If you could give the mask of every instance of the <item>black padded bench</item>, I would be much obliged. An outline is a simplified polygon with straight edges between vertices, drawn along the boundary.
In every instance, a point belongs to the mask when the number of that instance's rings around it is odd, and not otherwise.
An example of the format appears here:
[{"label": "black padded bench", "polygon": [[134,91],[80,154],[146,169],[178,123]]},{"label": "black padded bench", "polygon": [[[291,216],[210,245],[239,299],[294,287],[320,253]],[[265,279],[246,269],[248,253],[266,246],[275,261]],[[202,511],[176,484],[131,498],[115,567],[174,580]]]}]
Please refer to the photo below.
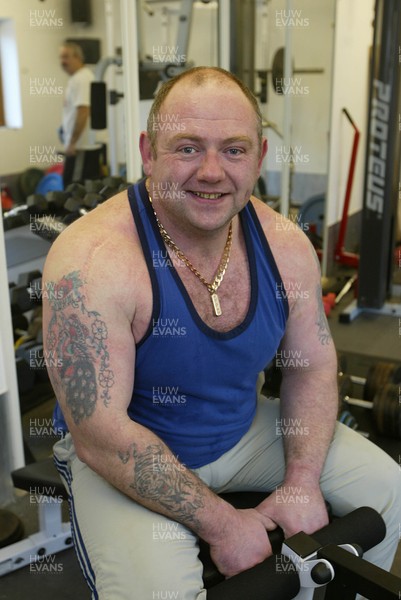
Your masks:
[{"label": "black padded bench", "polygon": [[62,522],[61,509],[62,501],[69,497],[63,485],[52,458],[41,461],[30,464],[14,471],[12,477],[15,487],[28,491],[30,494],[34,494],[37,500],[39,515],[39,531],[24,539],[0,549],[0,576],[26,566],[40,558],[54,554],[72,546],[72,540],[70,524]]},{"label": "black padded bench", "polygon": [[[32,463],[14,471],[11,476],[15,487],[44,497],[58,499],[60,502],[47,503],[38,503],[40,528],[38,533],[24,540],[11,545],[0,551],[0,576],[29,564],[34,556],[43,557],[63,550],[73,545],[69,523],[62,523],[61,515],[61,500],[68,500],[68,495],[52,458],[51,457],[39,462]],[[207,543],[200,539],[200,558],[204,566],[203,576],[204,584],[207,589],[224,580],[224,576],[220,574],[211,560]],[[258,492],[240,492],[223,494],[223,498],[238,508],[251,508],[257,505],[266,497],[266,493]],[[274,553],[279,552],[283,539],[282,530],[278,530],[269,535]]]}]

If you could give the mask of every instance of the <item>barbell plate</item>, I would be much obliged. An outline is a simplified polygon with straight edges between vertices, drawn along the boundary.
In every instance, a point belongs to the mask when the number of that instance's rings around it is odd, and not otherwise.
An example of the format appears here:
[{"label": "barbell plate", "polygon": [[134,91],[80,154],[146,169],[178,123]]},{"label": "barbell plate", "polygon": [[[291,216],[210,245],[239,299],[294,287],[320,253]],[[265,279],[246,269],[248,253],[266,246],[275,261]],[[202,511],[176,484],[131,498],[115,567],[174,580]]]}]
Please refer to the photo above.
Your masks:
[{"label": "barbell plate", "polygon": [[375,419],[377,429],[380,434],[386,436],[401,439],[401,429],[400,425],[401,417],[401,407],[399,395],[399,386],[396,384],[387,383],[382,389],[378,391],[374,399],[373,406],[373,412]]},{"label": "barbell plate", "polygon": [[373,401],[377,392],[383,389],[386,383],[397,383],[401,381],[401,369],[397,367],[394,363],[386,362],[377,362],[369,368],[367,376],[364,391],[364,399]]},{"label": "barbell plate", "polygon": [[[273,58],[271,71],[273,88],[276,93],[282,95],[283,93],[282,82],[284,78],[285,51],[285,47],[279,47],[275,53]],[[320,68],[309,68],[297,69],[292,63],[292,74],[320,74],[324,73],[324,69]]]}]

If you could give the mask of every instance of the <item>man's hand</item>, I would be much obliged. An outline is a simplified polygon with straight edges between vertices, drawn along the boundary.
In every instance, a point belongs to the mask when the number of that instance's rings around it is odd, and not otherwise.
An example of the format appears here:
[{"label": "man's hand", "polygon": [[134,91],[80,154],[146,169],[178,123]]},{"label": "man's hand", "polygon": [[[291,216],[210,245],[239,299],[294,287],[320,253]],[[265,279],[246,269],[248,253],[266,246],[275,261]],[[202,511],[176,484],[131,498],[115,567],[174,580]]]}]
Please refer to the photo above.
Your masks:
[{"label": "man's hand", "polygon": [[72,156],[76,155],[76,149],[75,144],[71,143],[70,143],[68,147],[65,150],[65,154],[68,156]]},{"label": "man's hand", "polygon": [[328,516],[325,502],[318,485],[293,485],[286,483],[279,487],[267,498],[262,503],[257,506],[255,510],[274,521],[279,526],[282,528],[285,536],[287,538],[301,531],[311,534],[328,524]]},{"label": "man's hand", "polygon": [[210,551],[211,557],[220,572],[227,577],[233,576],[260,563],[271,555],[272,551],[267,532],[276,528],[276,524],[268,517],[261,512],[254,509],[247,509],[243,510],[236,510],[236,518],[230,520],[229,529],[227,527],[219,539],[210,544]]}]

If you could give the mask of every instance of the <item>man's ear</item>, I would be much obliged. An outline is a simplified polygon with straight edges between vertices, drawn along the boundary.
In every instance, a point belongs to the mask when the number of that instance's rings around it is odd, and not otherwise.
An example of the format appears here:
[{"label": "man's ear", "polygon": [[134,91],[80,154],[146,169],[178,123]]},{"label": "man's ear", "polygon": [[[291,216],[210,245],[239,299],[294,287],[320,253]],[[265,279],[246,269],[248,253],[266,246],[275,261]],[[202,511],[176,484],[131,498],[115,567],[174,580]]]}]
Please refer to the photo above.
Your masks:
[{"label": "man's ear", "polygon": [[262,139],[261,150],[259,159],[258,164],[258,174],[260,175],[262,164],[265,157],[267,153],[268,147],[268,143],[266,138],[264,136]]},{"label": "man's ear", "polygon": [[143,164],[143,169],[146,176],[150,176],[151,175],[153,160],[154,159],[153,152],[150,140],[147,132],[143,131],[140,135],[139,146]]}]

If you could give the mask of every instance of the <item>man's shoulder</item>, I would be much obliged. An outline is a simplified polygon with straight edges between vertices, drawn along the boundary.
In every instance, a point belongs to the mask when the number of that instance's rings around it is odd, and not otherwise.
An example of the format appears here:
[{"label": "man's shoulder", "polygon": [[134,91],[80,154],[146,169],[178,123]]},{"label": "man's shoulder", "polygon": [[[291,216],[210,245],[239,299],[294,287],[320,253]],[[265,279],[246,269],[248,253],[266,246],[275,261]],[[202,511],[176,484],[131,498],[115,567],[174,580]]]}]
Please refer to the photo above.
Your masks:
[{"label": "man's shoulder", "polygon": [[292,218],[286,217],[275,211],[264,203],[253,196],[251,200],[280,272],[283,279],[297,277],[301,277],[317,265],[317,258],[313,247],[296,217]]},{"label": "man's shoulder", "polygon": [[251,201],[261,225],[270,245],[282,247],[283,243],[286,247],[289,244],[298,248],[306,247],[310,248],[310,243],[305,233],[306,229],[299,220],[296,215],[287,217],[276,211],[255,197],[251,197]]},{"label": "man's shoulder", "polygon": [[88,67],[84,66],[76,71],[71,77],[71,81],[78,83],[85,82],[90,82],[94,81],[94,75],[92,71]]},{"label": "man's shoulder", "polygon": [[103,203],[86,215],[81,217],[66,228],[53,244],[46,262],[46,269],[60,273],[82,269],[94,271],[110,270],[114,275],[116,282],[126,276],[126,272],[134,268],[136,263],[142,259],[141,247],[127,197],[127,192],[122,192]]}]

